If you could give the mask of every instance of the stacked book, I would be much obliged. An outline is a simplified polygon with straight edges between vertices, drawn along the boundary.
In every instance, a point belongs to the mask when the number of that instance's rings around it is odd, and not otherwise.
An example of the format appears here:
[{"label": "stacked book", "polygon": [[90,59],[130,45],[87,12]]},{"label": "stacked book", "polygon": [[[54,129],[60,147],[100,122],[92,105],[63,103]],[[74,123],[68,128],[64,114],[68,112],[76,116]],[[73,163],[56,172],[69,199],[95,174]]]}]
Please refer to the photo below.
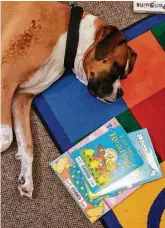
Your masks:
[{"label": "stacked book", "polygon": [[123,128],[115,118],[113,118],[98,129],[62,155],[57,159],[53,161],[50,165],[82,210],[91,222],[95,221],[119,203],[143,184],[157,179],[162,177],[162,173],[153,147],[148,133],[147,129],[143,129],[127,134]]}]

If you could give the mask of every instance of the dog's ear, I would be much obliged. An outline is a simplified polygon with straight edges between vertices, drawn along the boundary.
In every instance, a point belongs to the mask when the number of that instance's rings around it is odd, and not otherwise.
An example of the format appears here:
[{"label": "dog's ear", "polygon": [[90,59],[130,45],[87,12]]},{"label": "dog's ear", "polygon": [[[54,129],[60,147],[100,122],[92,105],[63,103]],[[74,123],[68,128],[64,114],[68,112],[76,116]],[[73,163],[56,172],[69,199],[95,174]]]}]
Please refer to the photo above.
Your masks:
[{"label": "dog's ear", "polygon": [[134,66],[137,56],[136,52],[134,52],[134,50],[130,47],[128,46],[130,56],[129,60],[129,64],[128,73],[126,74],[130,74],[133,70]]},{"label": "dog's ear", "polygon": [[98,61],[102,60],[107,57],[109,53],[110,53],[112,49],[126,41],[124,36],[122,32],[117,29],[116,27],[112,26],[106,26],[102,28],[100,32],[99,30],[99,42],[97,44],[95,51],[95,55],[94,59]]}]

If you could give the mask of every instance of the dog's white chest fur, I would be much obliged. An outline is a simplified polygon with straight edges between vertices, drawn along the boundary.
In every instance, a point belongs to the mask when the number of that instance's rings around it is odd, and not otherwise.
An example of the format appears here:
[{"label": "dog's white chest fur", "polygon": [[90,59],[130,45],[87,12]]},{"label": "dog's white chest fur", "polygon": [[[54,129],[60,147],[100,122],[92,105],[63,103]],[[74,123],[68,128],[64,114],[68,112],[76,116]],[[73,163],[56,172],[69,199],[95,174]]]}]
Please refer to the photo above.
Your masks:
[{"label": "dog's white chest fur", "polygon": [[[31,93],[35,95],[41,93],[51,85],[57,80],[58,80],[63,73],[65,69],[64,66],[64,62],[65,52],[66,46],[67,32],[60,36],[60,37],[51,55],[43,65],[28,82],[24,83],[20,86],[20,88],[22,92]],[[84,54],[87,50],[93,43],[94,42],[96,29],[94,23],[94,22],[97,17],[89,14],[90,15],[87,15],[81,20],[79,32],[79,42],[73,70],[79,80],[84,83],[87,84],[86,77],[83,67],[83,60]]]},{"label": "dog's white chest fur", "polygon": [[35,95],[40,93],[46,89],[54,82],[59,79],[59,78],[63,73],[65,69],[64,68],[64,59],[66,43],[67,36],[67,32],[66,32],[60,37],[51,55],[50,56],[42,66],[29,81],[25,83],[20,86],[20,89],[24,92],[35,94]]}]

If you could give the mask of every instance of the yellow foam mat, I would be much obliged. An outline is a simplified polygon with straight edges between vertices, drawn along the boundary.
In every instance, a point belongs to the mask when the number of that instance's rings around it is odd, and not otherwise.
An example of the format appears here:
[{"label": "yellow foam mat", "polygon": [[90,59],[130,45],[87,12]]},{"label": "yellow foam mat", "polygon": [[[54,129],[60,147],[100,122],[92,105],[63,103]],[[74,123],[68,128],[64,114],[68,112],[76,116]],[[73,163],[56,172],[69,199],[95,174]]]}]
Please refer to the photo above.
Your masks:
[{"label": "yellow foam mat", "polygon": [[[113,210],[120,223],[123,228],[148,228],[148,216],[152,205],[159,194],[165,187],[165,162],[163,162],[162,164],[161,162],[161,167],[163,174],[163,178],[160,179],[146,184],[141,187],[136,191],[120,204],[116,206]],[[159,226],[161,228],[165,228],[165,210],[161,216],[161,220]],[[154,220],[154,214],[152,219]],[[155,228],[157,227],[153,227],[151,228]]]}]

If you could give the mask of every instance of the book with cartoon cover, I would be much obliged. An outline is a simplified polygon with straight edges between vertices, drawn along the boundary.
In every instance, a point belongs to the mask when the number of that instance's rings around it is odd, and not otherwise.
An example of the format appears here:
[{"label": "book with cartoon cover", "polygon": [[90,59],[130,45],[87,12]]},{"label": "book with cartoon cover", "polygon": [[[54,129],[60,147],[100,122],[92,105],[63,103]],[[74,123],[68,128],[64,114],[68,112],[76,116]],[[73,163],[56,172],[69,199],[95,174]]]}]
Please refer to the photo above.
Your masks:
[{"label": "book with cartoon cover", "polygon": [[[142,157],[144,164],[134,171],[120,179],[120,180],[115,182],[110,186],[100,191],[96,194],[92,193],[88,188],[88,192],[91,199],[95,199],[106,195],[109,196],[114,196],[116,191],[116,196],[120,190],[121,191],[122,191],[126,189],[141,185],[148,182],[162,177],[162,174],[157,158],[149,135],[147,129],[140,129],[140,130],[129,133],[128,135],[133,144],[141,157]],[[108,126],[107,129],[108,131]]]},{"label": "book with cartoon cover", "polygon": [[50,164],[51,167],[55,172],[66,188],[80,207],[89,220],[92,222],[96,221],[99,218],[110,210],[110,209],[105,202],[103,197],[96,199],[90,199],[89,195],[88,194],[86,186],[85,181],[81,172],[77,165],[74,162],[71,158],[69,154],[66,152]]},{"label": "book with cartoon cover", "polygon": [[125,131],[121,125],[119,125],[95,140],[78,149],[71,153],[71,156],[73,160],[77,165],[81,171],[83,176],[85,179],[89,189],[93,193],[97,193],[111,185],[118,180],[119,180],[125,176],[138,168],[143,164],[143,160],[131,142]]},{"label": "book with cartoon cover", "polygon": [[[107,126],[111,128],[119,125],[118,121],[114,118],[112,119],[106,123],[106,127],[103,127],[103,126],[99,128],[94,132],[82,140],[58,158],[50,163],[50,166],[57,175],[64,185],[68,191],[69,191],[73,198],[77,203],[90,221],[93,222],[100,218],[103,215],[109,211],[112,206],[110,207],[109,208],[108,203],[105,202],[104,197],[100,197],[99,199],[91,199],[88,193],[86,186],[87,186],[84,178],[81,171],[71,158],[70,155],[75,149],[77,149],[88,142],[90,142],[90,140],[100,136],[104,133],[103,129],[107,131]],[[137,189],[133,189],[130,191],[125,191],[125,193],[121,195],[121,197],[114,198],[117,204],[118,203],[122,201],[123,199],[136,190]]]},{"label": "book with cartoon cover", "polygon": [[[162,176],[160,169],[153,147],[146,129],[138,131],[128,134],[130,138],[131,134],[136,135],[133,140],[134,145],[137,147],[138,152],[143,152],[143,150],[147,153],[146,158],[147,162],[152,164],[150,169],[151,175],[145,176],[147,168],[141,176],[142,180],[141,178],[137,179],[137,186],[133,188],[130,183],[128,187],[132,187],[121,192],[121,185],[115,187],[120,189],[120,192],[101,195],[99,194],[90,194],[88,186],[85,179],[82,174],[81,170],[79,168],[71,158],[70,155],[77,149],[78,149],[108,132],[112,129],[120,125],[116,118],[113,118],[81,141],[71,148],[65,153],[51,163],[50,166],[61,180],[67,189],[85,214],[91,222],[95,221],[110,210],[112,208],[118,204],[127,197],[139,188],[140,184],[139,180],[140,180],[142,185],[146,181],[154,180]],[[138,143],[137,136],[138,135],[140,143],[143,147],[143,149],[138,148],[136,144]],[[147,145],[147,150],[144,148],[144,142],[146,145],[146,138],[148,138]],[[142,138],[140,133],[146,132],[143,136],[144,140]],[[141,167],[145,166],[145,159],[144,163]],[[155,169],[157,172],[152,173]],[[157,175],[153,175],[154,173]],[[152,178],[149,177],[152,176]]]}]

